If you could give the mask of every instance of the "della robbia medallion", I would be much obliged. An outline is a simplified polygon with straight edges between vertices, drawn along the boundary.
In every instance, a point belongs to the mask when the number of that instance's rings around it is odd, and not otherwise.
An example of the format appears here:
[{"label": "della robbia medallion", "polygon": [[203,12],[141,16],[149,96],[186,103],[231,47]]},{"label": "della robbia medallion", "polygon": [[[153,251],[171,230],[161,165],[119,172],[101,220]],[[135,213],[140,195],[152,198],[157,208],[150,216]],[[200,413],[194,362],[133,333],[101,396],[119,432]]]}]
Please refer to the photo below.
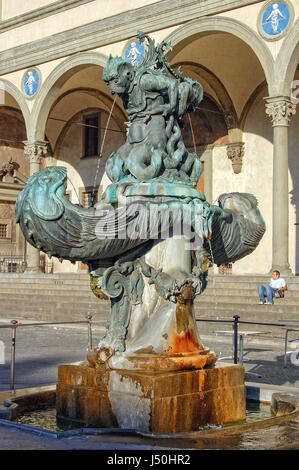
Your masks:
[{"label": "della robbia medallion", "polygon": [[25,95],[27,99],[33,98],[36,94],[40,86],[41,78],[39,70],[36,68],[29,68],[25,73],[22,80],[22,88]]},{"label": "della robbia medallion", "polygon": [[290,1],[283,0],[285,1],[271,1],[266,3],[260,12],[258,20],[258,28],[260,33],[265,39],[270,40],[277,40],[284,36],[289,28],[293,21],[294,15],[293,7]]},{"label": "della robbia medallion", "polygon": [[128,46],[125,51],[125,60],[130,63],[133,67],[139,64],[142,60],[144,56],[145,52],[144,46],[140,41],[134,40]]}]

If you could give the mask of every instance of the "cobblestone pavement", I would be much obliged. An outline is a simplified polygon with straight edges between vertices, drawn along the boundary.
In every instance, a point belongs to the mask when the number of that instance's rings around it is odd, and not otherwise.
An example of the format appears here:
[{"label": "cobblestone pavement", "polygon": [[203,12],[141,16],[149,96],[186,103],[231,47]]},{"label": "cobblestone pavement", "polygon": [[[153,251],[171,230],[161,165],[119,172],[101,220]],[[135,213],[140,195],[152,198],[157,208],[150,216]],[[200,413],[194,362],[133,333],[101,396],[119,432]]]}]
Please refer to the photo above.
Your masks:
[{"label": "cobblestone pavement", "polygon": [[[57,383],[57,365],[85,360],[88,342],[87,327],[83,326],[62,327],[54,326],[33,327],[24,325],[29,321],[23,320],[23,326],[17,327],[16,340],[16,355],[15,388],[19,389],[51,385]],[[244,354],[248,359],[244,364],[245,370],[256,375],[246,375],[246,382],[266,384],[285,387],[298,393],[299,387],[299,365],[292,364],[288,356],[287,367],[284,367],[284,343],[283,339],[255,338],[249,337],[245,339]],[[0,449],[12,449],[27,450],[34,449],[49,450],[94,449],[146,449],[163,449],[163,443],[159,442],[148,444],[140,438],[130,439],[127,443],[125,439],[109,439],[109,442],[98,437],[83,436],[64,439],[51,439],[45,436],[33,435],[18,430],[8,429],[0,425]],[[5,349],[5,363],[0,365],[0,391],[9,390],[10,383],[11,329],[0,329],[0,338]],[[205,346],[215,351],[219,358],[232,356],[232,338],[213,334],[201,334],[201,340]],[[102,327],[95,326],[93,330],[93,346],[97,344],[104,331]],[[289,339],[299,338],[294,332]],[[0,325],[10,322],[2,319]],[[224,361],[233,363],[229,358]]]}]

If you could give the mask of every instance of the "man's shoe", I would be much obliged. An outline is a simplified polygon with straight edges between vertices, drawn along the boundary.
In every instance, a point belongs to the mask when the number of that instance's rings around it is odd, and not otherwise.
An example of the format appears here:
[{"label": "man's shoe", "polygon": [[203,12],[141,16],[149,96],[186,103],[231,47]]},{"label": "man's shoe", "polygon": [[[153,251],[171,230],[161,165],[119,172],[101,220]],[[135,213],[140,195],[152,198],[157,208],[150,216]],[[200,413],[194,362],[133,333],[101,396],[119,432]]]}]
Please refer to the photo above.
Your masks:
[{"label": "man's shoe", "polygon": [[265,304],[265,302],[261,301],[258,303],[261,305]]},{"label": "man's shoe", "polygon": [[267,301],[267,305],[274,305],[274,303],[268,302]]}]

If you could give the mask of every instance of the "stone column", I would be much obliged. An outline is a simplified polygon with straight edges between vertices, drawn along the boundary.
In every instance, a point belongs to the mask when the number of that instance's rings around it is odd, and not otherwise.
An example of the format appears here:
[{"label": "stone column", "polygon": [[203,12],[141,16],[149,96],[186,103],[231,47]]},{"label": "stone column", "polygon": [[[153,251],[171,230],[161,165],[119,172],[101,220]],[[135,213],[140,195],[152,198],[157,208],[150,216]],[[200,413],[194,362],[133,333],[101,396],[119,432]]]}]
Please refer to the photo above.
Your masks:
[{"label": "stone column", "polygon": [[296,113],[296,107],[288,97],[279,96],[277,97],[270,97],[266,98],[266,114],[271,118],[273,127],[273,196],[272,209],[273,213],[272,232],[272,270],[277,269],[284,275],[292,273],[289,264],[289,201],[288,178],[288,129],[292,115]]},{"label": "stone column", "polygon": [[[43,141],[24,141],[24,154],[28,156],[30,161],[30,176],[39,171],[40,171],[42,158],[47,155],[48,143]],[[40,261],[40,252],[35,248],[27,242],[26,250],[27,258],[27,265],[26,272],[32,273],[36,273],[41,272]]]}]

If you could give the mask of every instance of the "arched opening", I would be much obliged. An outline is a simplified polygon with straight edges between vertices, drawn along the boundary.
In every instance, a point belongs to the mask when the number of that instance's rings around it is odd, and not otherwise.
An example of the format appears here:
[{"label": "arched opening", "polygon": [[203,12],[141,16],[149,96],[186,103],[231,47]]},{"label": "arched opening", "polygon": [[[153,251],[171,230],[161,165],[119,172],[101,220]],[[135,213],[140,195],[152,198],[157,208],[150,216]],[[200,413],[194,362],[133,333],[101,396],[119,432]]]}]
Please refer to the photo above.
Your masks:
[{"label": "arched opening", "polygon": [[[45,160],[46,166],[57,165],[66,167],[68,176],[67,189],[67,196],[72,203],[88,207],[99,199],[106,187],[110,182],[105,173],[105,165],[107,157],[120,146],[124,143],[126,137],[125,114],[119,97],[115,103],[110,117],[113,101],[105,84],[101,78],[102,70],[101,65],[86,63],[78,65],[67,59],[67,63],[70,68],[60,67],[60,71],[55,70],[45,83],[42,91],[43,99],[36,103],[33,112],[33,119],[36,123],[35,134],[39,139],[46,134],[52,153]],[[53,268],[55,272],[80,270],[82,266],[80,262],[76,267],[67,262],[60,264],[54,259],[53,263],[48,261],[48,271]],[[44,122],[43,135],[40,124]]]},{"label": "arched opening", "polygon": [[[232,271],[236,274],[255,272],[265,273],[269,269],[272,257],[271,248],[272,236],[271,232],[272,212],[268,210],[272,203],[272,191],[264,198],[264,175],[259,171],[261,157],[267,162],[266,173],[272,176],[272,127],[265,113],[264,97],[269,93],[267,89],[273,82],[273,61],[261,40],[255,33],[234,20],[217,17],[212,19],[203,19],[195,21],[174,31],[169,37],[174,47],[168,55],[168,60],[175,66],[182,65],[183,74],[196,79],[203,85],[205,99],[191,117],[195,142],[202,142],[204,149],[202,156],[205,170],[204,179],[204,191],[208,200],[215,203],[220,194],[237,191],[252,193],[257,197],[261,211],[265,216],[268,231],[255,252],[234,264]],[[228,150],[231,145],[235,145],[239,153],[241,171],[234,172],[233,161]],[[190,133],[186,130],[186,136],[191,146]],[[266,155],[262,149],[266,140]],[[262,262],[256,261],[262,258]]]},{"label": "arched opening", "polygon": [[25,270],[26,254],[26,247],[25,240],[18,225],[15,220],[15,202],[20,192],[24,187],[29,175],[29,161],[24,155],[24,146],[23,142],[27,139],[26,124],[21,108],[15,97],[6,91],[0,88],[0,94],[1,98],[0,103],[0,272],[22,272]]}]

